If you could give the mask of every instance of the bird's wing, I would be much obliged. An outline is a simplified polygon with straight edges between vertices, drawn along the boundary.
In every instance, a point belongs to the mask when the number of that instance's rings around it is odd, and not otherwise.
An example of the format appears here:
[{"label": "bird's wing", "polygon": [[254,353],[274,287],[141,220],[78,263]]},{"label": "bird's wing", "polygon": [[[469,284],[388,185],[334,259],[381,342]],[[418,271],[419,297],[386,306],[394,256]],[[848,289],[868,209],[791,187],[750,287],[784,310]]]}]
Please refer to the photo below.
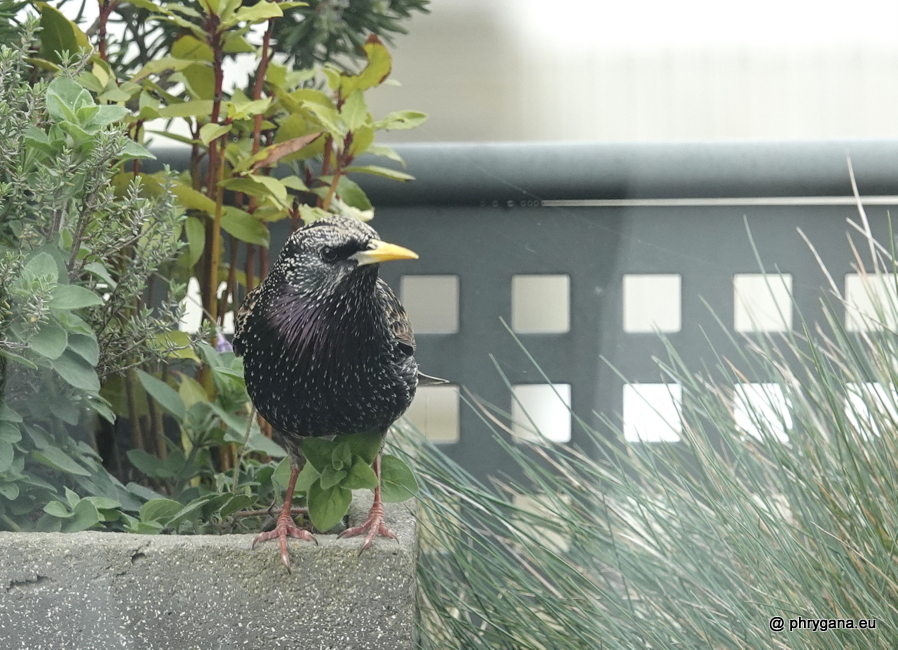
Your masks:
[{"label": "bird's wing", "polygon": [[398,343],[404,350],[409,357],[413,354],[416,346],[413,331],[405,310],[386,282],[379,278],[377,284],[377,300],[383,307],[389,325]]},{"label": "bird's wing", "polygon": [[235,352],[239,355],[243,355],[245,350],[243,335],[246,330],[247,323],[252,314],[261,294],[260,290],[264,286],[260,284],[247,295],[237,313],[235,320],[235,333],[233,341]]}]

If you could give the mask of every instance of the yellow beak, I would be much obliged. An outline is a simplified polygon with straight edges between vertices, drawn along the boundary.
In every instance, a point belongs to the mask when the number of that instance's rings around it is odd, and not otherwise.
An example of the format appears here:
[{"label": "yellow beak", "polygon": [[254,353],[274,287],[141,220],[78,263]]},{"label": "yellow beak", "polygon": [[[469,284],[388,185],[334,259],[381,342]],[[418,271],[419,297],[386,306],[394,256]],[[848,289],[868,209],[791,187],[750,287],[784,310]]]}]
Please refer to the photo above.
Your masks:
[{"label": "yellow beak", "polygon": [[369,245],[369,249],[353,254],[350,258],[356,260],[359,266],[363,265],[380,263],[386,261],[406,259],[418,259],[418,255],[409,249],[396,245],[377,240],[372,240]]}]

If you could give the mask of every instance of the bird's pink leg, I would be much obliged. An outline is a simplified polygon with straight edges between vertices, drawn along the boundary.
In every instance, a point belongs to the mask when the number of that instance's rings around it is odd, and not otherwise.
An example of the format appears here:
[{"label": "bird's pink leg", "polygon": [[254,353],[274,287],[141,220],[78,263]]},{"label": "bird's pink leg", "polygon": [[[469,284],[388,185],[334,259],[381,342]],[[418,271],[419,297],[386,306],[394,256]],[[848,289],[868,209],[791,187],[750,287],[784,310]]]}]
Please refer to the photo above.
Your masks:
[{"label": "bird's pink leg", "polygon": [[378,535],[395,539],[396,535],[385,525],[384,509],[381,499],[380,477],[381,473],[381,456],[379,452],[373,464],[373,469],[377,477],[377,483],[374,493],[374,501],[365,522],[359,526],[347,529],[341,533],[338,537],[348,537],[357,536],[363,533],[367,533],[360,550],[360,553],[370,547]]},{"label": "bird's pink leg", "polygon": [[292,498],[299,471],[299,467],[293,466],[290,479],[288,483],[284,505],[278,518],[276,526],[273,530],[261,533],[254,539],[252,546],[254,548],[256,544],[262,542],[277,538],[280,544],[281,558],[288,571],[291,571],[289,554],[287,547],[287,536],[317,543],[317,541],[311,533],[296,526],[291,515]]}]

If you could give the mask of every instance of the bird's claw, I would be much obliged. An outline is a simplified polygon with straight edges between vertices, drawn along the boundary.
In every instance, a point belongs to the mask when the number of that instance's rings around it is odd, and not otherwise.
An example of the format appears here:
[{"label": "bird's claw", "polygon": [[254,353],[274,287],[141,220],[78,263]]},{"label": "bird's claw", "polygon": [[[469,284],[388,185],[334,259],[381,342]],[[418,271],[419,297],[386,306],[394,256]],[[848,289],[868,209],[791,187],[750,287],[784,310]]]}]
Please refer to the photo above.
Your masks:
[{"label": "bird's claw", "polygon": [[344,530],[339,536],[340,538],[357,536],[367,532],[359,552],[360,555],[373,544],[374,539],[379,535],[397,540],[396,536],[385,524],[385,520],[383,507],[381,503],[374,503],[365,522],[359,526]]},{"label": "bird's claw", "polygon": [[291,537],[313,542],[317,545],[318,543],[314,536],[309,532],[297,526],[288,513],[283,513],[278,517],[277,524],[273,530],[261,533],[253,540],[252,549],[258,544],[273,539],[278,539],[280,547],[280,556],[288,572],[292,572],[290,564],[290,559],[287,546],[287,538]]}]

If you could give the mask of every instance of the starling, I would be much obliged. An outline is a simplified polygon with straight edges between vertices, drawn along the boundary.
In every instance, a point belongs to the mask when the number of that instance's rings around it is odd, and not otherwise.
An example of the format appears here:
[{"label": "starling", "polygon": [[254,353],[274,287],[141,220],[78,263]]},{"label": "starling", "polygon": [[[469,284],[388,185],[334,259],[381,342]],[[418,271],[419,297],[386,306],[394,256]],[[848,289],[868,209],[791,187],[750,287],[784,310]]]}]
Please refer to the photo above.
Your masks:
[{"label": "starling", "polygon": [[[247,389],[258,412],[270,423],[290,455],[292,470],[283,508],[274,530],[260,534],[252,544],[278,538],[283,562],[289,567],[287,536],[314,541],[311,533],[297,527],[291,516],[292,494],[303,460],[299,445],[304,437],[336,436],[373,431],[383,433],[407,410],[414,396],[419,375],[413,355],[415,348],[413,333],[405,311],[387,284],[377,276],[380,262],[418,257],[413,251],[381,241],[376,231],[354,218],[333,216],[313,222],[292,234],[265,280],[248,294],[236,318],[235,351],[243,356]],[[363,525],[343,531],[342,537],[367,533],[361,550],[368,548],[376,536],[396,537],[385,525],[380,493],[380,454],[372,466],[378,479],[373,505]]]}]

